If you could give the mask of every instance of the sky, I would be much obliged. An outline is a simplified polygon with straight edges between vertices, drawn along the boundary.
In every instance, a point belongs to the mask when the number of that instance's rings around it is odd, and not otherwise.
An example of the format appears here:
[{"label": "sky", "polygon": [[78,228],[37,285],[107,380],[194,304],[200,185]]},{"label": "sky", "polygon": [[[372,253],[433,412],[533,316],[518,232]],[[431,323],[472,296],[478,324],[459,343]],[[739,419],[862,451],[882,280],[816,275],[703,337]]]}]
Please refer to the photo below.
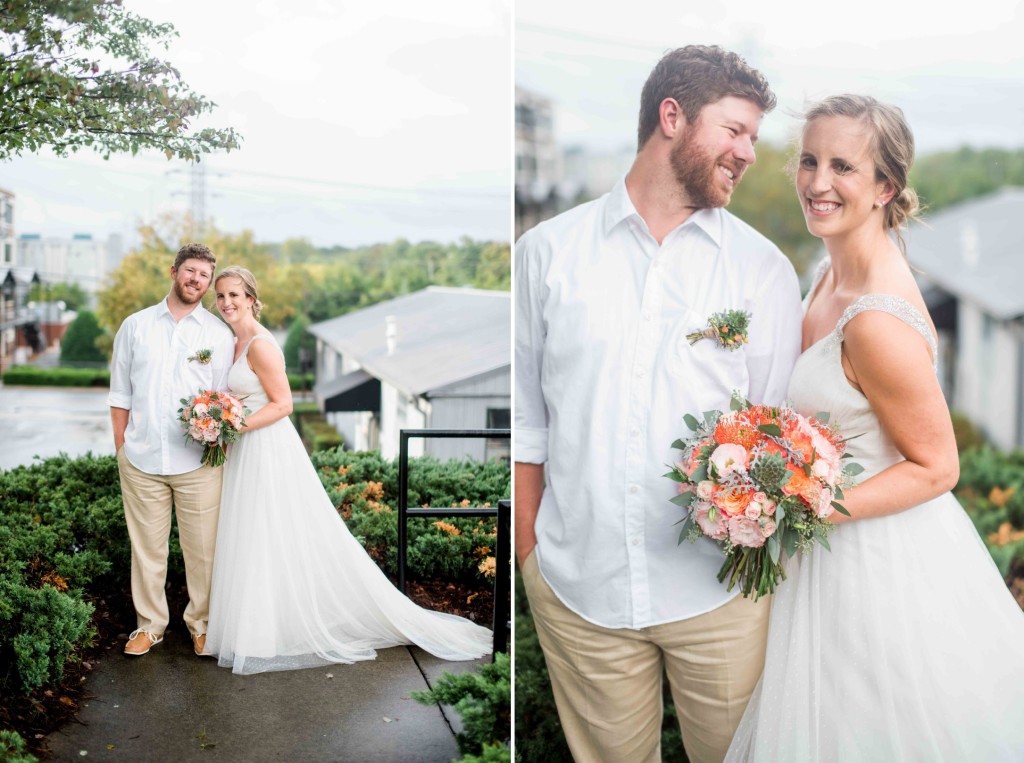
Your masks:
[{"label": "sky", "polygon": [[900,3],[889,0],[862,0],[847,4],[702,0],[698,3],[668,3],[663,0],[634,0],[626,5],[601,6],[581,0],[515,0],[515,83],[555,101],[555,128],[561,143],[606,151],[634,145],[639,96],[647,75],[665,51],[688,44],[717,44],[737,52],[765,74],[779,98],[779,105],[762,123],[761,139],[783,144],[793,136],[799,111],[815,99],[842,92],[865,93],[902,107],[914,131],[919,155],[966,145],[1024,148],[1024,3],[1010,0],[982,0],[942,10],[937,3]]},{"label": "sky", "polygon": [[[126,9],[155,21],[172,23],[180,35],[162,56],[176,66],[190,87],[219,105],[196,125],[235,128],[244,138],[240,151],[204,157],[207,215],[219,230],[235,233],[250,229],[261,243],[303,237],[318,246],[357,246],[397,240],[450,242],[465,236],[480,240],[510,240],[512,101],[511,0],[445,0],[437,3],[397,0],[375,3],[358,0],[123,0]],[[0,186],[16,194],[15,233],[54,236],[120,234],[130,246],[138,226],[166,212],[186,210],[190,204],[192,165],[157,154],[103,157],[85,149],[65,160],[47,152],[0,163]]]}]

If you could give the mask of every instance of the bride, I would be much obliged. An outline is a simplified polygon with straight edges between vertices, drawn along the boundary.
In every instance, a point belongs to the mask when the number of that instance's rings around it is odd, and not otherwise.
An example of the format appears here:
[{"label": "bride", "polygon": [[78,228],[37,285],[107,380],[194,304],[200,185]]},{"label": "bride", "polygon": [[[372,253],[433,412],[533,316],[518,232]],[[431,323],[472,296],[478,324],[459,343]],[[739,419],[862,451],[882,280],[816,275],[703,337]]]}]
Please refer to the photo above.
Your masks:
[{"label": "bride", "polygon": [[375,658],[375,649],[413,643],[446,660],[470,660],[491,652],[491,631],[460,617],[421,609],[395,589],[346,528],[323,487],[288,416],[293,406],[281,349],[257,320],[261,306],[254,277],[244,268],[228,267],[215,278],[216,302],[220,313],[236,335],[235,361],[228,375],[229,388],[252,411],[226,462],[214,566],[209,623],[204,654],[217,657],[220,665],[242,674],[301,668]]},{"label": "bride", "polygon": [[917,198],[906,182],[913,156],[913,137],[899,109],[862,96],[832,96],[806,113],[795,184],[809,231],[823,240],[829,253],[805,301],[802,354],[794,370],[788,394],[801,414],[828,411],[845,436],[861,435],[847,445],[854,461],[866,468],[859,486],[847,491],[844,504],[852,516],[831,515],[839,525],[830,540],[831,553],[819,547],[788,562],[787,578],[774,597],[764,673],[743,717],[725,760],[795,762],[1024,761],[1024,616],[1007,589],[972,524],[950,491],[959,477],[958,457],[949,415],[935,372],[936,338],[927,311],[903,252],[898,228],[917,213]]}]

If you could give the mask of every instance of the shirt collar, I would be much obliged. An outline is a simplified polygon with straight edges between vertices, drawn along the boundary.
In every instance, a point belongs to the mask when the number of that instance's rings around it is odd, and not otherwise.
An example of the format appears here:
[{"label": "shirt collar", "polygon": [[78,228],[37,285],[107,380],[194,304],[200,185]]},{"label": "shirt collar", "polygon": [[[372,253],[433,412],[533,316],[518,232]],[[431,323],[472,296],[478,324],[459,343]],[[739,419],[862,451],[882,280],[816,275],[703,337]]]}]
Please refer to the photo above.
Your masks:
[{"label": "shirt collar", "polygon": [[[642,220],[629,197],[625,183],[624,174],[613,187],[608,196],[604,211],[604,231],[607,236],[614,227],[634,215]],[[700,228],[712,241],[717,247],[721,246],[724,217],[724,210],[719,208],[708,208],[695,211],[680,227],[692,224]]]},{"label": "shirt collar", "polygon": [[[181,320],[191,319],[201,324],[208,312],[201,302]],[[165,314],[173,320],[173,316],[170,311],[167,303],[169,297],[165,297],[158,306],[158,317],[162,318]]]}]

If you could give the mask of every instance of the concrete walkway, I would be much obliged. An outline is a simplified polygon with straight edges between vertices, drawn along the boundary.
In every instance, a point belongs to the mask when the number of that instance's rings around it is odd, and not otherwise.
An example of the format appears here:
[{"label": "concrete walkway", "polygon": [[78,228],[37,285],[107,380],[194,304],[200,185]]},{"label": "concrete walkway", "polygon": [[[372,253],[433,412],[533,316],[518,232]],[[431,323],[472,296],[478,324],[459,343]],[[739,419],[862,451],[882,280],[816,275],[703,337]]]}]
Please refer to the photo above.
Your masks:
[{"label": "concrete walkway", "polygon": [[114,644],[96,665],[86,687],[86,698],[76,721],[47,737],[55,761],[128,761],[132,763],[206,761],[261,763],[267,761],[440,763],[459,757],[453,729],[460,729],[457,711],[419,704],[408,697],[410,691],[429,688],[445,671],[456,673],[475,669],[477,662],[444,662],[413,646],[381,650],[376,661],[239,677],[216,665],[215,659],[194,657],[187,633],[183,629],[168,631],[164,641],[142,658],[126,658]]}]

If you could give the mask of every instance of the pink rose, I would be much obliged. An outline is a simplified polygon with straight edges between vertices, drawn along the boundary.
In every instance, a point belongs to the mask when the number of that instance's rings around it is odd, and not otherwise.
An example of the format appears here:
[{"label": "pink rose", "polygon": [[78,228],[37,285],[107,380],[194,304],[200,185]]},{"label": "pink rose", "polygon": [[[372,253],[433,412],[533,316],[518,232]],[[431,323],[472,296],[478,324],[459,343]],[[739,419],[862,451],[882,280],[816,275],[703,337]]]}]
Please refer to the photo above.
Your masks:
[{"label": "pink rose", "polygon": [[771,537],[775,533],[777,526],[774,520],[767,518],[761,525],[761,530],[766,538]]},{"label": "pink rose", "polygon": [[705,480],[698,483],[696,489],[697,496],[703,500],[708,500],[712,497],[714,489],[714,483],[708,480]]},{"label": "pink rose", "polygon": [[727,443],[718,446],[712,453],[709,460],[716,467],[718,475],[722,477],[732,472],[746,472],[748,457],[747,449],[740,445]]},{"label": "pink rose", "polygon": [[746,547],[757,548],[764,545],[766,537],[757,521],[740,515],[730,518],[728,525],[729,537],[734,544]]},{"label": "pink rose", "polygon": [[834,484],[841,469],[841,457],[834,445],[816,429],[812,428],[811,440],[816,454],[815,462],[812,466],[812,475],[823,479],[830,484]]},{"label": "pink rose", "polygon": [[743,512],[746,517],[750,519],[755,520],[761,516],[762,510],[762,505],[756,500],[752,500]]},{"label": "pink rose", "polygon": [[762,491],[756,491],[753,496],[753,500],[764,506],[769,500],[766,494]]},{"label": "pink rose", "polygon": [[762,510],[763,514],[770,517],[775,515],[776,509],[776,503],[770,499],[766,499],[762,504]]},{"label": "pink rose", "polygon": [[828,488],[822,488],[818,497],[818,501],[814,508],[816,516],[820,518],[826,518],[832,514],[835,510],[831,503],[833,499],[832,491]]},{"label": "pink rose", "polygon": [[208,412],[208,406],[203,403],[198,403],[193,408],[193,415],[196,417],[200,417],[204,415]]},{"label": "pink rose", "polygon": [[728,526],[724,517],[720,511],[716,512],[716,516],[714,520],[710,519],[709,512],[713,505],[708,502],[703,500],[697,502],[695,509],[695,519],[702,532],[707,536],[715,540],[722,540],[726,535],[728,530]]}]

